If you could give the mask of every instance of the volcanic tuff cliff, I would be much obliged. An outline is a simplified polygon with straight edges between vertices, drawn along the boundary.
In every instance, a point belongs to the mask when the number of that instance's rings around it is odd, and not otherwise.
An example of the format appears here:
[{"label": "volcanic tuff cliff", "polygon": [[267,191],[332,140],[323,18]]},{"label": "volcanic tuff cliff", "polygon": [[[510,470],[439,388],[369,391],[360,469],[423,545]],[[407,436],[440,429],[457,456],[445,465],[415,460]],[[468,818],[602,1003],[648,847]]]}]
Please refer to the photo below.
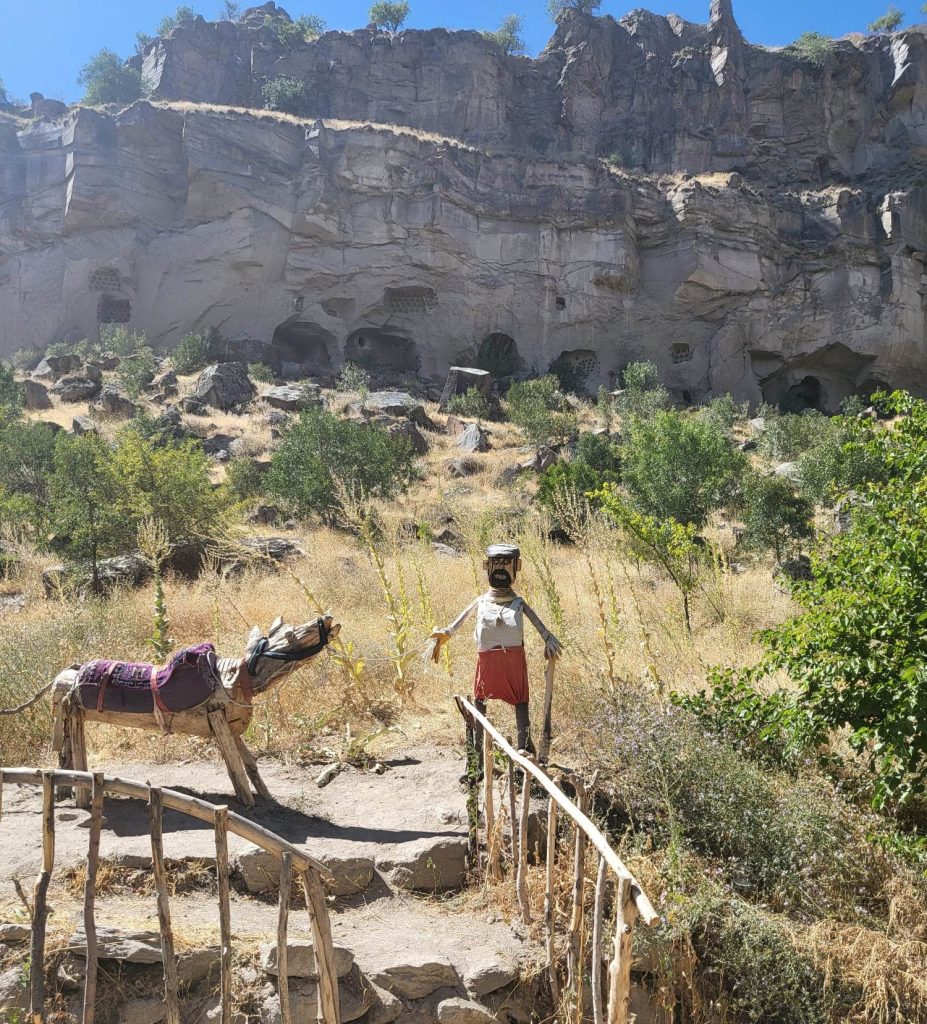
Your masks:
[{"label": "volcanic tuff cliff", "polygon": [[[607,382],[632,358],[653,358],[681,399],[729,391],[741,398],[779,400],[789,393],[826,408],[878,382],[923,390],[927,319],[927,37],[919,30],[834,45],[823,66],[744,42],[728,3],[715,1],[707,27],[636,11],[620,21],[568,12],[538,59],[506,56],[476,32],[328,33],[316,42],[285,49],[263,23],[271,4],[248,14],[240,25],[189,20],[139,57],[154,97],[121,111],[75,108],[63,119],[24,126],[0,122],[0,353],[94,334],[103,321],[128,322],[168,346],[191,328],[217,327],[251,357],[328,373],[346,359],[434,377],[482,343],[540,372],[556,359],[589,372],[589,386]],[[257,107],[265,80],[282,75],[306,81],[319,121],[206,106]]]}]

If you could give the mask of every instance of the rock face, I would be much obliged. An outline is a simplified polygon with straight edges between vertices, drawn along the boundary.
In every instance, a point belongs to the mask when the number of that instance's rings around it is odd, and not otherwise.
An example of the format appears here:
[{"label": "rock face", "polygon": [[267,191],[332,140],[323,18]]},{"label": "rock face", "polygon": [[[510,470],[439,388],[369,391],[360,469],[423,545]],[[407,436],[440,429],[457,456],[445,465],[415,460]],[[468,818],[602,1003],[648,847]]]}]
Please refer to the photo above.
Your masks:
[{"label": "rock face", "polygon": [[307,82],[319,116],[407,124],[408,132],[140,102],[116,114],[82,108],[19,132],[0,124],[0,193],[14,197],[0,209],[0,354],[97,335],[101,323],[127,322],[168,348],[189,331],[219,327],[232,350],[270,364],[328,375],[347,359],[383,374],[444,379],[450,366],[479,362],[501,375],[543,373],[553,363],[583,377],[588,391],[608,384],[630,360],[653,359],[676,398],[692,401],[729,391],[739,400],[793,401],[830,410],[849,394],[884,384],[924,391],[927,230],[927,36],[919,30],[835,43],[820,67],[791,50],[773,51],[744,42],[728,3],[718,3],[707,26],[635,11],[619,21],[565,11],[547,49],[536,60],[509,56],[474,32],[331,33],[286,51],[255,18],[238,25],[189,19],[138,59],[161,100],[255,106],[266,78],[285,74]]},{"label": "rock face", "polygon": [[194,397],[205,404],[223,410],[229,410],[235,407],[247,405],[255,394],[255,388],[248,376],[247,367],[238,361],[210,365],[201,374],[197,381]]}]

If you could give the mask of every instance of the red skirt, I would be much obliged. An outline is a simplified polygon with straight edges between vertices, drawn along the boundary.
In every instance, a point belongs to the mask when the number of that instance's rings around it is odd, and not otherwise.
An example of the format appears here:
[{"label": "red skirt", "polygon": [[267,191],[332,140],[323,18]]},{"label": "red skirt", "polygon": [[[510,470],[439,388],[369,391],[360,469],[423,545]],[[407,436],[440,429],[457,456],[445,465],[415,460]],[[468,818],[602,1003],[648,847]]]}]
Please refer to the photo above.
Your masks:
[{"label": "red skirt", "polygon": [[528,674],[524,647],[510,647],[478,652],[478,656],[474,686],[474,697],[478,700],[498,699],[513,705],[528,702]]}]

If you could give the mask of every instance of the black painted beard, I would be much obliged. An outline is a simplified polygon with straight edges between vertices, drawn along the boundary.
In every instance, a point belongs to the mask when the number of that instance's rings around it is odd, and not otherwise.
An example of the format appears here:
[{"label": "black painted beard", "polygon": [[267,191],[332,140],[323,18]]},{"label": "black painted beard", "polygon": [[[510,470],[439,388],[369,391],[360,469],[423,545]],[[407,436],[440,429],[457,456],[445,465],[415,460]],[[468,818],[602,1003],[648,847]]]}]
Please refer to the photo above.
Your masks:
[{"label": "black painted beard", "polygon": [[510,572],[506,568],[498,567],[491,570],[489,577],[490,582],[492,586],[498,589],[502,589],[509,588],[512,583],[512,577]]}]

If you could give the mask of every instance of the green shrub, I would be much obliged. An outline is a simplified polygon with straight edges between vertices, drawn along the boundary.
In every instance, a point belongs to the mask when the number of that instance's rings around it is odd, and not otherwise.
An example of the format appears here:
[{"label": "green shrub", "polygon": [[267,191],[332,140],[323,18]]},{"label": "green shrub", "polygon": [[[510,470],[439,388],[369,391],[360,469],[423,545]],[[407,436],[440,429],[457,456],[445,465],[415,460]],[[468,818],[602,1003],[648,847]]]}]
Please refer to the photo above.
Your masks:
[{"label": "green shrub", "polygon": [[[293,48],[302,43],[316,39],[326,31],[326,21],[318,15],[301,15],[292,22],[280,17],[266,16],[264,23],[274,34],[280,44],[288,48]],[[269,109],[286,109],[281,107],[272,107]]]},{"label": "green shrub", "polygon": [[248,363],[248,375],[255,381],[266,383],[271,383],[276,379],[273,370],[267,365],[261,362]]},{"label": "green shrub", "polygon": [[559,380],[553,375],[549,374],[543,377],[513,384],[506,397],[507,417],[524,432],[527,441],[532,445],[538,447],[549,444],[557,444],[567,441],[576,432],[576,418],[572,413],[555,411],[561,407],[562,399],[559,389]]},{"label": "green shrub", "polygon": [[749,414],[749,403],[736,403],[730,394],[726,394],[712,399],[698,409],[698,416],[723,431],[729,431],[739,422],[746,420]]},{"label": "green shrub", "polygon": [[0,427],[10,421],[17,419],[21,415],[23,403],[23,396],[22,387],[16,379],[14,367],[0,360]]},{"label": "green shrub", "polygon": [[796,493],[791,483],[783,477],[767,476],[751,470],[744,474],[742,490],[742,501],[745,532],[742,543],[745,548],[761,551],[772,549],[778,561],[793,553],[801,541],[812,536],[813,503],[807,498]]},{"label": "green shrub", "polygon": [[195,372],[214,362],[218,355],[218,338],[215,332],[209,331],[201,333],[189,333],[184,336],[171,353],[171,360],[176,373],[184,375]]},{"label": "green shrub", "polygon": [[903,19],[903,13],[895,4],[889,4],[885,14],[876,19],[868,25],[868,30],[873,33],[889,33],[895,31],[899,26]]},{"label": "green shrub", "polygon": [[498,45],[507,55],[521,55],[525,53],[526,47],[523,32],[524,19],[521,15],[511,14],[503,18],[498,29],[494,31],[483,31],[482,36]]},{"label": "green shrub", "polygon": [[547,12],[549,17],[552,21],[556,21],[561,12],[565,10],[575,10],[590,14],[594,14],[598,10],[601,5],[602,0],[547,0]]},{"label": "green shrub", "polygon": [[350,361],[345,361],[336,384],[337,391],[359,393],[364,396],[369,392],[370,382],[370,375],[367,370]]},{"label": "green shrub", "polygon": [[575,460],[570,462],[557,461],[542,474],[537,494],[537,503],[547,511],[553,523],[561,526],[560,520],[565,513],[572,517],[581,516],[585,507],[596,507],[600,500],[589,496],[600,490],[604,483],[617,481],[615,475],[598,471],[587,464]]},{"label": "green shrub", "polygon": [[339,483],[354,494],[391,496],[405,488],[410,480],[414,459],[413,453],[407,441],[393,438],[384,431],[338,417],[324,410],[312,409],[303,412],[297,422],[288,430],[273,456],[265,488],[301,517],[317,516],[330,523],[337,520],[340,507]]},{"label": "green shrub", "polygon": [[647,419],[632,419],[621,446],[622,481],[639,508],[646,514],[701,528],[712,511],[724,505],[734,497],[746,460],[728,441],[723,432],[709,422],[672,411],[662,411]]},{"label": "green shrub", "polygon": [[871,421],[850,417],[836,417],[828,421],[828,425],[814,445],[802,453],[798,459],[802,492],[811,502],[830,507],[841,496],[867,483],[882,480],[886,474],[878,451],[868,444],[874,435],[875,427]]},{"label": "green shrub", "polygon": [[48,482],[54,466],[55,436],[51,427],[45,423],[24,421],[14,418],[7,421],[0,429],[0,522],[17,534],[30,533],[40,544],[48,530],[49,516]]},{"label": "green shrub", "polygon": [[479,420],[489,418],[489,406],[481,391],[476,386],[471,386],[465,393],[453,396],[448,403],[448,409],[451,413],[475,418]]},{"label": "green shrub", "polygon": [[672,403],[669,393],[660,381],[658,368],[651,361],[631,362],[622,373],[622,389],[615,402],[616,409],[623,417],[646,419],[660,411],[669,408]]},{"label": "green shrub", "polygon": [[130,355],[122,357],[117,373],[117,378],[121,386],[130,398],[137,398],[142,392],[153,381],[157,368],[157,360],[152,349],[147,346],[141,346]]},{"label": "green shrub", "polygon": [[265,481],[265,474],[252,459],[244,458],[231,459],[227,466],[225,484],[234,501],[245,501],[257,497],[262,493]]},{"label": "green shrub", "polygon": [[576,443],[574,461],[588,466],[601,473],[619,474],[621,467],[621,458],[620,447],[609,436],[585,431],[580,433]]},{"label": "green shrub", "polygon": [[104,48],[97,53],[82,67],[77,80],[86,90],[82,101],[89,105],[98,105],[110,103],[130,103],[140,98],[143,92],[142,78],[139,71],[125,64],[115,52]]},{"label": "green shrub", "polygon": [[380,0],[371,6],[368,13],[369,21],[378,28],[387,30],[391,32],[397,32],[408,17],[410,10],[409,3],[404,0]]},{"label": "green shrub", "polygon": [[765,427],[759,439],[758,448],[760,452],[770,458],[781,461],[792,461],[819,442],[829,429],[828,418],[816,411],[809,411],[802,413],[778,413],[774,410],[764,408],[761,415],[765,422]]},{"label": "green shrub", "polygon": [[305,83],[292,78],[282,76],[266,82],[262,88],[262,96],[263,104],[266,109],[283,112],[302,117],[310,115],[312,102],[310,94]]},{"label": "green shrub", "polygon": [[823,66],[834,49],[834,43],[831,38],[815,31],[808,31],[799,36],[797,40],[785,49],[794,53],[799,57],[818,67]]}]

